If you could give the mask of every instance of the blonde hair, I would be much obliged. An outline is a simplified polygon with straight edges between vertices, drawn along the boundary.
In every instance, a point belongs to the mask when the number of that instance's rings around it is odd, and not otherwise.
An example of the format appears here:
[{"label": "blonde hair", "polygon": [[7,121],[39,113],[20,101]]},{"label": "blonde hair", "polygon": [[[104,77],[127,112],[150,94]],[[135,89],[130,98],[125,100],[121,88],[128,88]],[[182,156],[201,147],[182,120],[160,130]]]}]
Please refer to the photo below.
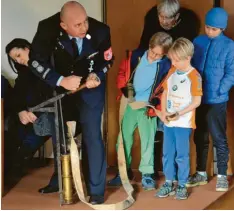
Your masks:
[{"label": "blonde hair", "polygon": [[172,37],[168,34],[164,32],[158,32],[156,33],[152,36],[150,40],[149,45],[150,48],[154,48],[154,47],[158,46],[162,47],[165,54],[167,54],[168,51],[172,45],[173,41]]},{"label": "blonde hair", "polygon": [[185,60],[189,57],[192,57],[194,53],[194,46],[192,42],[187,39],[182,37],[183,38],[178,38],[173,44],[169,50],[168,55],[169,53],[169,56],[173,54],[174,55],[180,60]]}]

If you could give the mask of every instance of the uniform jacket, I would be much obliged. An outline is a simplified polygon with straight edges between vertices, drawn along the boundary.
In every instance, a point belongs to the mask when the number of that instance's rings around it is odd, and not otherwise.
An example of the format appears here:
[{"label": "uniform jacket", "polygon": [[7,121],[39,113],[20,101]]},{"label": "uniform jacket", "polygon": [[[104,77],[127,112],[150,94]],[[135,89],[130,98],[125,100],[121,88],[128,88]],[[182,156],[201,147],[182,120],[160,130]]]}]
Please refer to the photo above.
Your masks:
[{"label": "uniform jacket", "polygon": [[230,89],[234,84],[234,42],[223,34],[221,33],[218,37],[212,38],[212,39],[205,35],[198,36],[194,41],[195,51],[192,61],[192,65],[199,71],[202,77],[203,85],[203,95],[202,102],[206,104],[213,104],[226,102],[229,98],[228,93]]},{"label": "uniform jacket", "polygon": [[15,85],[13,89],[11,105],[12,111],[18,113],[29,108],[37,105],[41,103],[42,102],[47,100],[53,96],[53,91],[52,87],[42,81],[32,73],[28,67],[20,65],[17,65],[16,68],[18,72],[18,76],[15,81]]},{"label": "uniform jacket", "polygon": [[[8,97],[10,99],[8,103],[9,119],[7,123],[10,131],[12,130],[14,131],[20,129],[25,130],[26,133],[33,131],[33,124],[22,125],[19,119],[18,113],[22,111],[27,111],[29,107],[33,107],[49,99],[53,96],[53,88],[35,76],[27,66],[16,64],[15,67],[18,73],[18,76],[15,81],[15,85],[12,91]],[[44,113],[38,112],[33,112],[38,118]],[[47,107],[54,106],[52,105],[48,105]]]},{"label": "uniform jacket", "polygon": [[[101,85],[96,88],[90,89],[85,89],[81,91],[81,95],[84,101],[91,106],[95,106],[99,102],[104,100],[105,81],[105,73],[108,65],[112,63],[112,56],[110,34],[110,30],[108,26],[92,18],[88,17],[89,25],[89,29],[88,33],[91,37],[91,40],[85,37],[83,40],[82,52],[75,60],[73,57],[72,43],[65,31],[64,32],[60,26],[60,13],[59,13],[39,22],[37,32],[33,40],[30,55],[29,65],[33,72],[52,87],[56,87],[56,84],[60,76],[67,76],[72,75],[83,76],[83,83],[90,72],[94,72],[98,75],[102,82]],[[65,91],[64,89],[60,88],[60,92]]]}]

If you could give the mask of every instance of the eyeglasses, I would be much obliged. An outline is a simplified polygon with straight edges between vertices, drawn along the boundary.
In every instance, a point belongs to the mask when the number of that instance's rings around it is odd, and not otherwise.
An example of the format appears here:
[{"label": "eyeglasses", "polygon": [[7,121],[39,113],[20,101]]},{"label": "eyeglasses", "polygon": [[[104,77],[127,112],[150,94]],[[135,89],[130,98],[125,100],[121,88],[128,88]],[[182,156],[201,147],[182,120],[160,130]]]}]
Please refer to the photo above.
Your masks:
[{"label": "eyeglasses", "polygon": [[171,21],[175,19],[173,18],[175,18],[177,14],[173,15],[175,16],[170,17],[164,16],[160,14],[158,14],[158,16],[161,20],[166,21]]},{"label": "eyeglasses", "polygon": [[153,48],[149,48],[149,51],[152,56],[157,57],[163,57],[164,55],[165,54],[160,54],[156,53],[151,49]]}]

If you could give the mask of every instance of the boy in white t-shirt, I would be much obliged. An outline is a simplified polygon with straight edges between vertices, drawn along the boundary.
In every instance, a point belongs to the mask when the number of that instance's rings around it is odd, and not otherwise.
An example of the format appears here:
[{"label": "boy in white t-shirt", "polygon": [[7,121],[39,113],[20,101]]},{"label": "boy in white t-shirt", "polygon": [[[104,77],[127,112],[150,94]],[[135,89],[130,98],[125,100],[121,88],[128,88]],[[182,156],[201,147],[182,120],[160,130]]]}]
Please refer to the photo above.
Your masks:
[{"label": "boy in white t-shirt", "polygon": [[[178,38],[168,52],[173,65],[169,72],[166,80],[163,86],[164,90],[161,103],[162,111],[162,120],[165,124],[164,129],[163,156],[163,170],[166,180],[159,190],[156,194],[157,197],[165,197],[176,194],[176,199],[187,199],[188,195],[187,188],[185,186],[189,176],[190,166],[189,150],[190,152],[190,136],[193,128],[195,130],[195,109],[200,105],[202,93],[202,83],[201,78],[197,70],[192,67],[190,63],[191,57],[193,56],[194,50],[193,44],[188,40],[184,38]],[[177,175],[178,177],[178,185],[176,191],[174,187],[173,181]],[[176,165],[177,163],[178,169],[177,171]]]}]

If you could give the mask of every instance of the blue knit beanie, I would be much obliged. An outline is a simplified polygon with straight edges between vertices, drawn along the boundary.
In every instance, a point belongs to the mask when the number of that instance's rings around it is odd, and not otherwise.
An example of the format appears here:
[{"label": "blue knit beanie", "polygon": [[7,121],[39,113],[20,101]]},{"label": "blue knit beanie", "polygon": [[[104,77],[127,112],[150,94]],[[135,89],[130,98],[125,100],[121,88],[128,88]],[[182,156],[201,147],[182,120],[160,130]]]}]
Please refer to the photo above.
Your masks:
[{"label": "blue knit beanie", "polygon": [[206,25],[217,28],[224,29],[227,27],[228,18],[228,14],[227,13],[223,8],[217,7],[216,8],[212,8],[206,15],[205,22]]}]

